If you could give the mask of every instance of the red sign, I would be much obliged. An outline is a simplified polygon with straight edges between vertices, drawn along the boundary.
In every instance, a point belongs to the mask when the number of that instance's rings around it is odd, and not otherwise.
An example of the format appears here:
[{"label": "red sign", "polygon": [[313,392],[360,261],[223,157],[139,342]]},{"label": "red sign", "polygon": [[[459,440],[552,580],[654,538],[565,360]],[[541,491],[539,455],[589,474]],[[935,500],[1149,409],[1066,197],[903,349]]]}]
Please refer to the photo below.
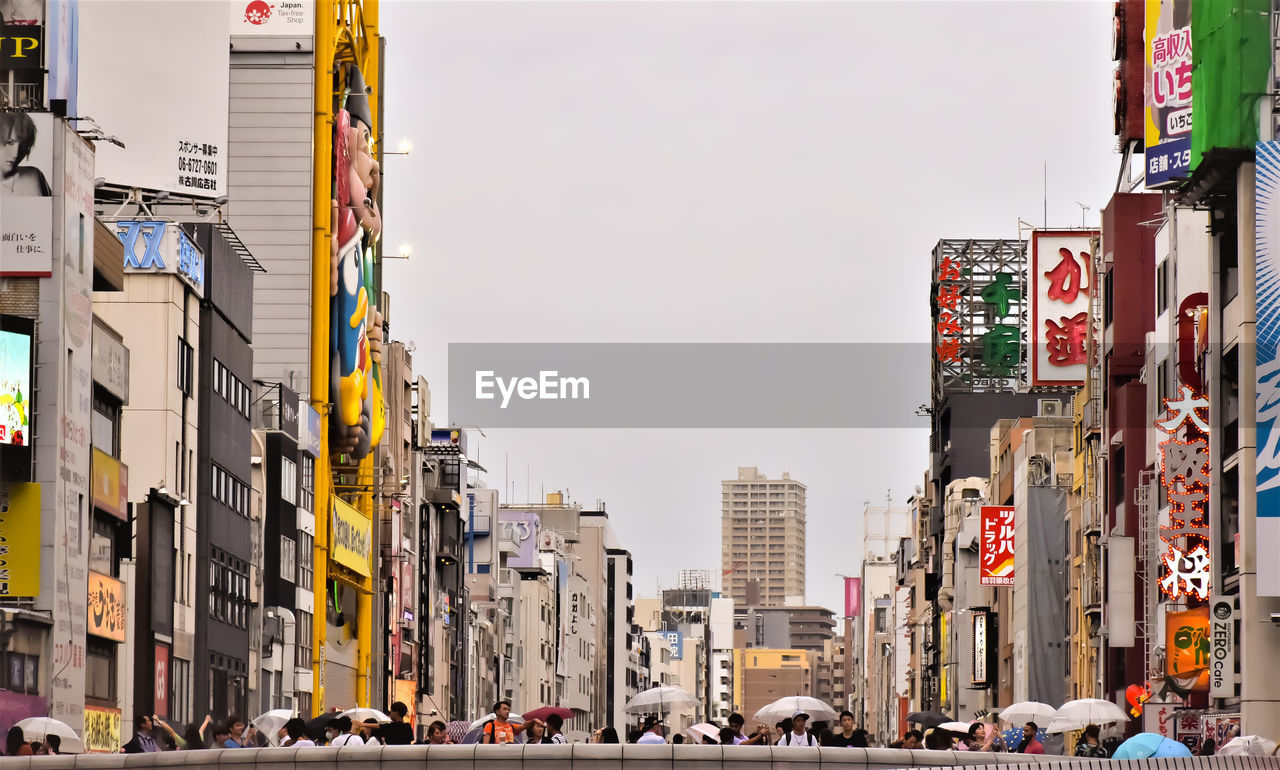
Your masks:
[{"label": "red sign", "polygon": [[1209,476],[1208,413],[1209,401],[1182,384],[1177,397],[1165,399],[1165,412],[1154,424],[1168,439],[1160,444],[1161,476],[1170,504],[1169,525],[1160,527],[1160,536],[1167,548],[1161,559],[1159,586],[1162,593],[1174,601],[1185,595],[1207,601],[1210,594],[1211,567],[1208,520]]},{"label": "red sign", "polygon": [[857,577],[845,577],[845,617],[856,617],[861,615],[861,578]]},{"label": "red sign", "polygon": [[1087,373],[1086,346],[1090,330],[1090,298],[1094,289],[1092,265],[1092,238],[1098,235],[1097,231],[1037,231],[1032,234],[1030,269],[1028,275],[1032,283],[1031,334],[1033,352],[1030,358],[1032,385],[1059,386],[1081,386]]},{"label": "red sign", "polygon": [[154,714],[163,718],[168,718],[170,681],[170,649],[166,644],[156,643],[155,654],[155,673]]},{"label": "red sign", "polygon": [[980,543],[979,547],[980,569],[980,586],[1012,586],[1014,582],[1014,521],[1015,509],[1011,506],[982,506],[980,516]]}]

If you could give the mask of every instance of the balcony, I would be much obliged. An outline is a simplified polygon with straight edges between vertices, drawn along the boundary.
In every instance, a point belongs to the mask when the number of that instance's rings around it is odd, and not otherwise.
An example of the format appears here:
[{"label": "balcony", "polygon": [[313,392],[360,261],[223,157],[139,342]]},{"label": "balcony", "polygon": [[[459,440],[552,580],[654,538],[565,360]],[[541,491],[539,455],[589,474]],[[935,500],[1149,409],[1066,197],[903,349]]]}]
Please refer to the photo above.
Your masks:
[{"label": "balcony", "polygon": [[9,109],[38,110],[43,109],[43,89],[40,83],[16,83],[11,85],[0,81],[0,109]]},{"label": "balcony", "polygon": [[447,535],[440,538],[437,543],[436,550],[436,556],[442,561],[451,564],[456,564],[460,562],[461,558],[461,545],[459,541],[455,536]]}]

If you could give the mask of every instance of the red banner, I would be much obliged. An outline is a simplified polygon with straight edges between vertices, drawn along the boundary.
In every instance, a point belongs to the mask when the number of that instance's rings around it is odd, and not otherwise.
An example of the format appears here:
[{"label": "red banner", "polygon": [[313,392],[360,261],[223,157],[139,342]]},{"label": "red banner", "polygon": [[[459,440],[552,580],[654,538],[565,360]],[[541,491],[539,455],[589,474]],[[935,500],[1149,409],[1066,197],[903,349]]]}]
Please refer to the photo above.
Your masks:
[{"label": "red banner", "polygon": [[857,577],[845,577],[845,617],[856,617],[861,615],[861,578]]},{"label": "red banner", "polygon": [[1014,506],[983,506],[980,515],[980,586],[1012,586],[1014,582]]},{"label": "red banner", "polygon": [[167,719],[169,715],[170,667],[170,651],[167,645],[157,642],[155,648],[155,673],[154,714]]}]

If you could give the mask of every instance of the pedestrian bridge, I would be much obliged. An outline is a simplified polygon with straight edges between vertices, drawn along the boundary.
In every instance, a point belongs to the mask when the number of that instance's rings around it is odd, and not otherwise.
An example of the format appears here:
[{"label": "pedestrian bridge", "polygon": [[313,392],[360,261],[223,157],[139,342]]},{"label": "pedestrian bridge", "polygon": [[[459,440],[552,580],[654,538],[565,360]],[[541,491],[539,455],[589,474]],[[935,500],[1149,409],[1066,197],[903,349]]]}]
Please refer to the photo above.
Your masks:
[{"label": "pedestrian bridge", "polygon": [[621,745],[574,744],[570,745],[460,746],[317,747],[219,750],[141,754],[99,754],[72,756],[0,758],[0,769],[51,770],[77,768],[159,768],[227,766],[247,770],[423,770],[594,770],[777,770],[899,770],[903,768],[966,768],[970,770],[1007,770],[1014,765],[1055,765],[1054,770],[1280,770],[1280,757],[1221,757],[1133,760],[1086,760],[1067,757],[940,751],[879,749]]}]

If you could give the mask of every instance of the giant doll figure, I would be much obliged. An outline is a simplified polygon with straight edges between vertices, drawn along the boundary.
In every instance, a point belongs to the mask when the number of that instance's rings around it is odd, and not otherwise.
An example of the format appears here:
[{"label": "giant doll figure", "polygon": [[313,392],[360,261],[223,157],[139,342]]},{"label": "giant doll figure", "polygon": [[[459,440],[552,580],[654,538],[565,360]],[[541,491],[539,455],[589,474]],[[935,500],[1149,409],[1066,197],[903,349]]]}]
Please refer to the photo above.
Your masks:
[{"label": "giant doll figure", "polygon": [[331,451],[361,459],[379,442],[385,423],[381,384],[382,318],[372,292],[372,256],[381,231],[381,219],[377,204],[380,170],[373,153],[371,112],[363,78],[358,68],[349,65],[347,96],[335,115],[334,160],[333,237],[331,247],[331,330],[330,335]]}]

